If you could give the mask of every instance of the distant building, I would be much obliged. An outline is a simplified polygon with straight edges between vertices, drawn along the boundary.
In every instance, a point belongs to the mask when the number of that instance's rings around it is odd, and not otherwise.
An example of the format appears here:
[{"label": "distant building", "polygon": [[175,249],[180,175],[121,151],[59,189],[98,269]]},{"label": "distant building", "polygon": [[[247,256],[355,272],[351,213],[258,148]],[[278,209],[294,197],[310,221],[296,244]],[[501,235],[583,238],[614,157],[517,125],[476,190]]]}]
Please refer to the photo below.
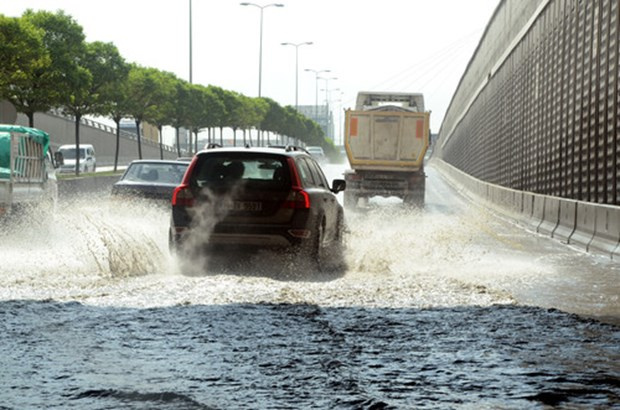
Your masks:
[{"label": "distant building", "polygon": [[321,128],[325,134],[327,138],[334,140],[334,125],[333,112],[325,105],[299,105],[298,108],[298,112],[311,119],[318,123]]}]

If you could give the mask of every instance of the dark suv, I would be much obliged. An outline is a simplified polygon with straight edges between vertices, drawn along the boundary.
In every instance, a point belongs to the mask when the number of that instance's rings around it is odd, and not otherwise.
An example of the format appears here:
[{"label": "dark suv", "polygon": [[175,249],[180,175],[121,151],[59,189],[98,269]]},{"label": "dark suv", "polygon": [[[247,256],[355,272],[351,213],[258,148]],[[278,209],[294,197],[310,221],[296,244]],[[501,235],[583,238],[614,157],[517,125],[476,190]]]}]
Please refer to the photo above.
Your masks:
[{"label": "dark suv", "polygon": [[318,163],[303,149],[291,146],[263,148],[232,148],[212,147],[198,153],[192,160],[181,184],[174,191],[172,201],[172,216],[169,238],[171,249],[193,252],[215,252],[219,250],[244,249],[283,249],[312,263],[321,270],[336,266],[341,266],[344,228],[344,213],[336,194],[345,189],[346,183],[340,179],[333,180],[331,188]]}]

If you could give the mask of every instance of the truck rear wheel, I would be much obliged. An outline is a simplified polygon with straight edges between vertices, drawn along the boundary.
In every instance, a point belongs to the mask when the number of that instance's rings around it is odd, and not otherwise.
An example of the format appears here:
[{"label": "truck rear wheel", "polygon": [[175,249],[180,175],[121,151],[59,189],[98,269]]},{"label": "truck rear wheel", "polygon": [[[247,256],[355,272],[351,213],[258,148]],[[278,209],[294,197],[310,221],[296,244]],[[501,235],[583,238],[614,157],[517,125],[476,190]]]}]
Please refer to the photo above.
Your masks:
[{"label": "truck rear wheel", "polygon": [[406,195],[403,199],[403,204],[407,205],[408,206],[420,207],[420,208],[424,207],[424,195],[423,193],[421,194],[412,194]]}]

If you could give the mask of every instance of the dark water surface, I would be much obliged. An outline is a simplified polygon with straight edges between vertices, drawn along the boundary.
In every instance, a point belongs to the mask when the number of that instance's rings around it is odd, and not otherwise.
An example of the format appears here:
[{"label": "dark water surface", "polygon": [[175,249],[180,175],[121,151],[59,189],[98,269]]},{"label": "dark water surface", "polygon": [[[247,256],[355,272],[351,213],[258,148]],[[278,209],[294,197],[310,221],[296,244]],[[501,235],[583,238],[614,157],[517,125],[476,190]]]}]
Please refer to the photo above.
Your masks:
[{"label": "dark water surface", "polygon": [[0,232],[0,410],[45,409],[346,409],[620,409],[620,265],[570,248],[504,221],[466,201],[429,168],[425,209],[409,209],[388,199],[356,213],[347,212],[347,271],[325,276],[299,270],[294,278],[278,274],[278,255],[235,255],[216,270],[204,269],[194,261],[184,264],[168,253],[167,234],[169,215],[165,209],[124,206],[104,200],[65,201],[49,225]]},{"label": "dark water surface", "polygon": [[142,309],[86,306],[76,302],[30,301],[7,301],[0,303],[1,400],[3,408],[146,409],[274,409],[297,408],[321,409],[440,408],[544,408],[544,404],[571,408],[620,408],[620,328],[552,310],[506,305],[422,309],[370,308],[352,307],[332,308],[301,304],[237,304],[216,306],[200,305]]}]

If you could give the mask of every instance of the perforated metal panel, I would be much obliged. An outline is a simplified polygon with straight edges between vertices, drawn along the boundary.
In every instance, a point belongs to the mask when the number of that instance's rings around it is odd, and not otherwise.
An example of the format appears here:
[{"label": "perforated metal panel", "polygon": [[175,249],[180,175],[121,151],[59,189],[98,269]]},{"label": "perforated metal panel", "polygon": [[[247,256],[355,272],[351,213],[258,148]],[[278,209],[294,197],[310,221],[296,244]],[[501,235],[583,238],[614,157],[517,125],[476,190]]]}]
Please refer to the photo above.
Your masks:
[{"label": "perforated metal panel", "polygon": [[547,2],[545,7],[499,68],[488,77],[485,87],[477,96],[463,118],[454,128],[442,149],[443,158],[458,168],[482,180],[512,188],[561,197],[620,205],[620,148],[618,132],[620,124],[619,94],[620,90],[620,7],[617,0],[557,0]]}]

